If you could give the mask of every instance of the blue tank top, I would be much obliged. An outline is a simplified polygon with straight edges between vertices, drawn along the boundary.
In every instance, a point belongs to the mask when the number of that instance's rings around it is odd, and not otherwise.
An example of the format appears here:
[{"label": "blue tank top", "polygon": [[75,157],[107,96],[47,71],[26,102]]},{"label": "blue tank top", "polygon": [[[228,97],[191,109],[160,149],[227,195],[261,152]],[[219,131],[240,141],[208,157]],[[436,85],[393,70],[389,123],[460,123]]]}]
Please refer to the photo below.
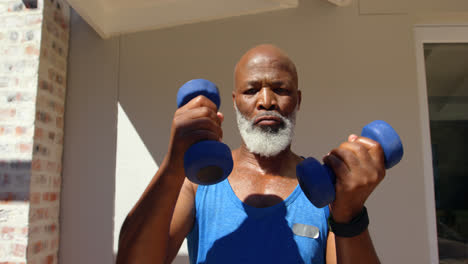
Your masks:
[{"label": "blue tank top", "polygon": [[[320,209],[311,204],[298,185],[292,193],[283,201],[273,206],[265,208],[255,208],[243,203],[235,194],[227,179],[217,184],[208,186],[198,186],[195,202],[196,214],[194,225],[187,237],[190,263],[195,264],[264,263],[325,263],[325,253],[328,231],[327,221],[329,214],[328,206]],[[315,234],[299,232],[293,227],[297,223],[302,229],[307,231],[316,230]]]}]

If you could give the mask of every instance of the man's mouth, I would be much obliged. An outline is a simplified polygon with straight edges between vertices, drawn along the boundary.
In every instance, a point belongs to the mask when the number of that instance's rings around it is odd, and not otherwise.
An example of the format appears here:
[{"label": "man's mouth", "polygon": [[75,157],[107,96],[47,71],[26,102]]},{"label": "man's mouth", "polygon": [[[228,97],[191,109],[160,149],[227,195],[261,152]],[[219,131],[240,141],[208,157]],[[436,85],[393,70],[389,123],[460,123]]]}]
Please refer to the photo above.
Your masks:
[{"label": "man's mouth", "polygon": [[281,118],[274,116],[261,116],[263,117],[256,118],[254,122],[255,125],[267,126],[278,125],[282,124],[283,122]]}]

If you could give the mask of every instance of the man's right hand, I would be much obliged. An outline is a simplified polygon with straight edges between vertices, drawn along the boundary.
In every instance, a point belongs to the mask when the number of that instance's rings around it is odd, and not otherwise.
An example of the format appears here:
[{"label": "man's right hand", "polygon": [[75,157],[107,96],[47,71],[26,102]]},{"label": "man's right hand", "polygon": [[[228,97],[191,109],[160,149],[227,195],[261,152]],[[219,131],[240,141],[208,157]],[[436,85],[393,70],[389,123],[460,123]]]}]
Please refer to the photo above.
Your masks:
[{"label": "man's right hand", "polygon": [[178,109],[175,113],[172,124],[170,140],[167,159],[168,166],[173,169],[178,169],[183,168],[183,158],[186,151],[191,145],[203,140],[211,140],[220,141],[223,134],[221,124],[224,119],[223,113],[217,112],[217,108],[215,104],[205,96],[200,95],[194,98],[186,104]]}]

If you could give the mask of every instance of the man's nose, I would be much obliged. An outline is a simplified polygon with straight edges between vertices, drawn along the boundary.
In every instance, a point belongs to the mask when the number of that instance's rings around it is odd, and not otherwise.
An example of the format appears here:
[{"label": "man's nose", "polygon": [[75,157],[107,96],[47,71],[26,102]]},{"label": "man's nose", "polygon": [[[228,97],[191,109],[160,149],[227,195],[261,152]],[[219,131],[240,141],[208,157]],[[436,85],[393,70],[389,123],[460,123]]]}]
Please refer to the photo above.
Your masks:
[{"label": "man's nose", "polygon": [[257,102],[257,109],[260,110],[276,110],[277,108],[277,102],[276,97],[272,90],[268,87],[264,87],[260,92],[260,94],[259,98]]}]

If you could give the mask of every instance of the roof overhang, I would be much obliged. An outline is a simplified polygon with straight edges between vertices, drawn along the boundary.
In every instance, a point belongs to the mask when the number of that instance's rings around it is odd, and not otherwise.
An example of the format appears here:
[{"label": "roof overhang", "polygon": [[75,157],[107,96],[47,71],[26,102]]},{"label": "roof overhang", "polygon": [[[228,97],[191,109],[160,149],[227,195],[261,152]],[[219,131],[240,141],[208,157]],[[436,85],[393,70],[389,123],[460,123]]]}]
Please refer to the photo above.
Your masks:
[{"label": "roof overhang", "polygon": [[[294,8],[298,6],[298,0],[184,0],[134,0],[130,1],[126,0],[68,0],[69,4],[88,22],[103,39],[122,34],[147,30],[151,30],[180,25],[249,14],[253,14],[270,11],[289,8]],[[331,1],[351,1],[349,0],[328,0]]]}]

